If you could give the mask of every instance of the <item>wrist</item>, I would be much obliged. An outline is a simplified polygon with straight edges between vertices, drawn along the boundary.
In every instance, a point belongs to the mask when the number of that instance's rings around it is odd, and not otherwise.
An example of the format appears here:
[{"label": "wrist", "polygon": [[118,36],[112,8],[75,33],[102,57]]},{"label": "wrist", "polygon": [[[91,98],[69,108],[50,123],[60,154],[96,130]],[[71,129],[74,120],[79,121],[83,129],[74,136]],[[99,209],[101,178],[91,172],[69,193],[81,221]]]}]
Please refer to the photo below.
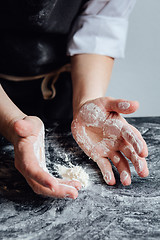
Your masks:
[{"label": "wrist", "polygon": [[73,94],[73,116],[75,116],[78,111],[83,104],[91,100],[105,96],[106,92],[109,82],[112,70],[114,60],[112,58],[100,55],[88,54],[81,54],[77,55],[74,55],[71,59],[72,72]]},{"label": "wrist", "polygon": [[16,121],[20,120],[25,118],[26,116],[26,115],[22,113],[20,114],[15,116],[11,119],[5,121],[7,122],[4,122],[4,131],[2,131],[2,135],[9,141],[13,144],[14,144],[15,139],[17,136],[17,132],[16,134],[15,128],[14,126]]},{"label": "wrist", "polygon": [[22,119],[26,116],[11,100],[7,95],[1,85],[0,86],[0,134],[1,134],[8,140],[13,143],[13,139],[15,135],[14,126],[14,122],[18,120]]}]

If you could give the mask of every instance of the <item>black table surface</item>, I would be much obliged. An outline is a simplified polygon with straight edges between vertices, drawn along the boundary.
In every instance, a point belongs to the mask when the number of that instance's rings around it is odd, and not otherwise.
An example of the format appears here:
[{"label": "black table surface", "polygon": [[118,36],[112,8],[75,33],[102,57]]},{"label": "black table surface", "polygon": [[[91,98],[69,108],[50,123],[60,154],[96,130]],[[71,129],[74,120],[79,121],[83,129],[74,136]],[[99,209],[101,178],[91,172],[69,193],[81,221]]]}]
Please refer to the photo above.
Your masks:
[{"label": "black table surface", "polygon": [[119,182],[119,175],[114,168],[117,182],[116,186],[107,186],[102,177],[100,171],[95,163],[84,154],[73,139],[70,130],[70,123],[66,122],[55,122],[53,125],[46,128],[46,155],[47,165],[51,173],[58,177],[55,165],[58,163],[68,166],[67,157],[72,164],[84,167],[90,178],[88,188],[80,191],[77,200],[47,198],[36,195],[30,188],[22,176],[14,167],[14,157],[13,146],[1,137],[0,142],[0,239],[32,240],[46,240],[50,239],[55,240],[61,239],[66,240],[90,239],[95,240],[104,239],[160,239],[160,117],[132,118],[126,119],[132,124],[139,129],[147,143],[149,151],[149,155],[147,158],[150,173],[147,178],[140,178],[136,173],[133,166],[130,163],[132,175],[132,185],[125,187]]}]

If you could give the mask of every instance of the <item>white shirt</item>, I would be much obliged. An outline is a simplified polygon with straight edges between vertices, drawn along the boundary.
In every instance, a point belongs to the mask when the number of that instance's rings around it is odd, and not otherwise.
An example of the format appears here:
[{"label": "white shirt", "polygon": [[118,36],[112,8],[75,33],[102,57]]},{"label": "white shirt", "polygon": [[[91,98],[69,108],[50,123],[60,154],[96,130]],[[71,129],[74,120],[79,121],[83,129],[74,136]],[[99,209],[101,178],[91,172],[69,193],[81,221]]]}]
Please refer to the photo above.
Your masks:
[{"label": "white shirt", "polygon": [[73,55],[82,53],[97,54],[109,56],[115,58],[123,58],[124,56],[125,47],[128,25],[128,18],[135,4],[136,0],[89,0],[84,6],[82,13],[78,17],[75,22],[70,35],[68,43],[68,48],[67,55],[73,56]]}]

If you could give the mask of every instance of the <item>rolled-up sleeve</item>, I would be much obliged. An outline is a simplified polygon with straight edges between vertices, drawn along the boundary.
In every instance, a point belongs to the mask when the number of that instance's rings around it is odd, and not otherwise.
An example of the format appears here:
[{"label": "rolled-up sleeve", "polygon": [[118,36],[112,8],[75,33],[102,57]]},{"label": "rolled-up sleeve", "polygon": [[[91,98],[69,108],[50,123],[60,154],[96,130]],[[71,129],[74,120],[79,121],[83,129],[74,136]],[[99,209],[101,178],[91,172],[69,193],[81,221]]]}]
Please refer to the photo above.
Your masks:
[{"label": "rolled-up sleeve", "polygon": [[124,56],[126,40],[128,25],[128,18],[135,4],[136,0],[90,0],[84,5],[84,9],[80,15],[79,15],[74,24],[71,33],[69,37],[67,55],[74,56],[72,55],[85,53],[92,54],[97,54],[109,56],[115,58],[123,58]]}]

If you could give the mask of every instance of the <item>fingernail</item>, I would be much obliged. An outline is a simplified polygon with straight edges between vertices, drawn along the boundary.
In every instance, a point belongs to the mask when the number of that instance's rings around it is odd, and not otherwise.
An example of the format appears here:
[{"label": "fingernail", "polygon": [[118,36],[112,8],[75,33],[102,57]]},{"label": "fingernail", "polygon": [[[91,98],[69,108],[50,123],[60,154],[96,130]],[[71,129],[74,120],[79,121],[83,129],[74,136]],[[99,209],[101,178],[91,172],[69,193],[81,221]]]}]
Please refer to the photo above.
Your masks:
[{"label": "fingernail", "polygon": [[70,198],[75,200],[77,197],[75,195],[67,194],[63,197],[66,198]]},{"label": "fingernail", "polygon": [[125,171],[122,171],[120,175],[120,179],[122,183],[128,178],[129,174],[124,170]]},{"label": "fingernail", "polygon": [[106,171],[105,175],[104,176],[104,180],[105,180],[107,184],[109,184],[111,180],[111,172],[110,171]]},{"label": "fingernail", "polygon": [[70,194],[66,194],[64,198],[72,198],[72,196]]},{"label": "fingernail", "polygon": [[128,102],[122,102],[118,103],[118,108],[122,110],[126,110],[130,107],[130,103]]},{"label": "fingernail", "polygon": [[76,188],[77,190],[81,190],[82,187],[78,186]]},{"label": "fingernail", "polygon": [[114,156],[113,161],[114,159],[114,163],[118,164],[120,162],[120,158],[118,156]]},{"label": "fingernail", "polygon": [[71,196],[69,197],[75,200],[77,197],[75,196]]},{"label": "fingernail", "polygon": [[55,192],[55,189],[53,188],[51,188],[52,192]]}]

